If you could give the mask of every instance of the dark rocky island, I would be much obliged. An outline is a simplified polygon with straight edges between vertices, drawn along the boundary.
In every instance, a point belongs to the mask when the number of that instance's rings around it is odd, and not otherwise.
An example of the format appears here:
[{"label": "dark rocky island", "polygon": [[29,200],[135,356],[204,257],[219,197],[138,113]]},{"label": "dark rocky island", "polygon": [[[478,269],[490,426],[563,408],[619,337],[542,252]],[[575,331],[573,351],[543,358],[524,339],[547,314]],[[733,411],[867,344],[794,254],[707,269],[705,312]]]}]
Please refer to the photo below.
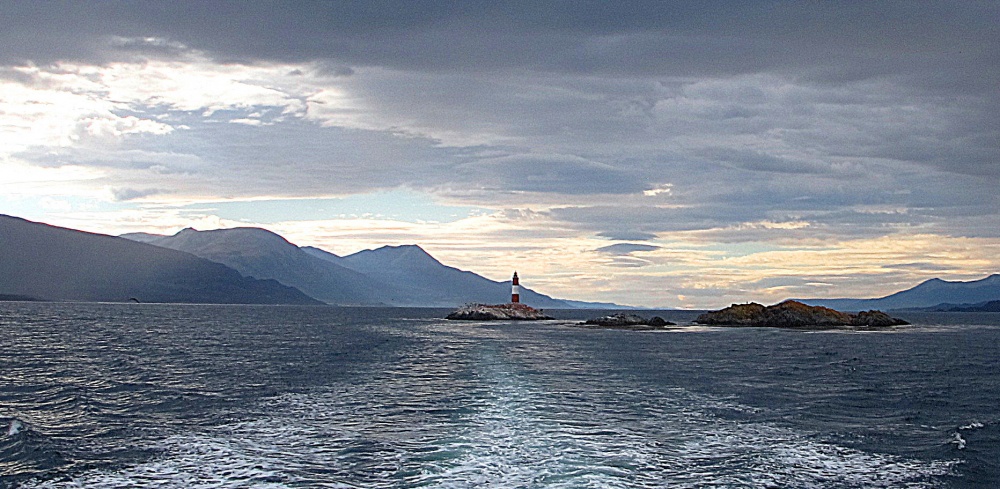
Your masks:
[{"label": "dark rocky island", "polygon": [[855,314],[850,314],[819,306],[811,306],[792,300],[788,300],[772,306],[765,306],[756,303],[736,304],[721,310],[702,314],[694,322],[707,325],[793,328],[837,328],[841,327],[860,328],[878,328],[910,324],[905,321],[890,316],[880,311],[868,311]]},{"label": "dark rocky island", "polygon": [[492,320],[548,320],[553,318],[543,313],[542,311],[520,303],[510,303],[506,304],[493,305],[479,304],[468,304],[447,315],[445,319],[452,320],[487,321]]},{"label": "dark rocky island", "polygon": [[647,319],[635,314],[616,313],[611,315],[590,319],[577,325],[586,328],[596,328],[621,329],[642,331],[643,330],[658,330],[676,324],[664,320],[660,317],[656,316]]}]

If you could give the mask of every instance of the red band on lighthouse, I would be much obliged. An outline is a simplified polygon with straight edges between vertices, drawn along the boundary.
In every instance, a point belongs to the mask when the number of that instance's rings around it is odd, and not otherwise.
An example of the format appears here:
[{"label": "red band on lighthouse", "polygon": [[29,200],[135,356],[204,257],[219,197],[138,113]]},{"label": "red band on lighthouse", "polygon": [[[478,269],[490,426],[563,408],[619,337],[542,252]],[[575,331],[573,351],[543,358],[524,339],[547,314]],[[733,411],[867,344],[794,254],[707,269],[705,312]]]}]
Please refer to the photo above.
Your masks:
[{"label": "red band on lighthouse", "polygon": [[519,303],[519,295],[520,289],[518,276],[515,270],[512,280],[512,290],[511,303]]}]

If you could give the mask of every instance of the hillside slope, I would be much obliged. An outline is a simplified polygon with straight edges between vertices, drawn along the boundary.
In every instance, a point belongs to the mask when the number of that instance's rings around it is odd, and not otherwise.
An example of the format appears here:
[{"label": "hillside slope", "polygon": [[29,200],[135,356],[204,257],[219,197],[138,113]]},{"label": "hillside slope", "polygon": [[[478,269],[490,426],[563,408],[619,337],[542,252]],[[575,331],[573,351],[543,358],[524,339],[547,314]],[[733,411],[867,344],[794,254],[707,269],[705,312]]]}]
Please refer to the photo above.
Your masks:
[{"label": "hillside slope", "polygon": [[271,281],[248,278],[226,266],[182,252],[165,249],[116,237],[90,233],[33,222],[15,217],[0,215],[0,294],[25,296],[48,300],[101,301],[128,301],[132,299],[147,302],[262,304],[316,304],[320,303],[296,289]]},{"label": "hillside slope", "polygon": [[[344,266],[382,282],[405,288],[409,294],[406,303],[443,307],[454,307],[467,303],[504,303],[510,300],[511,282],[496,282],[473,273],[444,265],[417,245],[398,246],[385,246],[372,250],[365,250],[342,258],[316,248],[303,248],[307,253]],[[567,303],[522,287],[521,292],[521,301],[534,307],[545,308],[573,308]]]},{"label": "hillside slope", "polygon": [[330,304],[341,305],[386,305],[407,294],[387,284],[382,283],[356,271],[313,256],[273,232],[257,228],[237,228],[202,231],[187,228],[171,236],[139,235],[124,235],[130,239],[137,239],[157,246],[185,252],[232,267],[244,275],[259,278],[274,279],[286,285],[298,288],[310,296]]}]

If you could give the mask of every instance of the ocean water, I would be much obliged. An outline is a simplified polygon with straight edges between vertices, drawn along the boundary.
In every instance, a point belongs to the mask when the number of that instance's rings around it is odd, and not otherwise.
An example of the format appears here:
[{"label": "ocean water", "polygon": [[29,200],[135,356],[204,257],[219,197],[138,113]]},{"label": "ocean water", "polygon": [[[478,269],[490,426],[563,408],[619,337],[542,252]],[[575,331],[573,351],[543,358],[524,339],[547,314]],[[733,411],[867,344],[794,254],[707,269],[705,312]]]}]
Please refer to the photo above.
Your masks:
[{"label": "ocean water", "polygon": [[[298,488],[511,487],[532,488],[735,487],[758,488],[947,488],[1000,487],[1000,314],[902,314],[915,325],[885,332],[803,331],[685,327],[660,333],[573,328],[574,320],[596,315],[586,311],[554,311],[564,320],[535,323],[477,323],[441,321],[443,310],[311,307],[102,304],[0,303],[0,488]],[[675,323],[690,324],[694,312],[662,312]]]}]

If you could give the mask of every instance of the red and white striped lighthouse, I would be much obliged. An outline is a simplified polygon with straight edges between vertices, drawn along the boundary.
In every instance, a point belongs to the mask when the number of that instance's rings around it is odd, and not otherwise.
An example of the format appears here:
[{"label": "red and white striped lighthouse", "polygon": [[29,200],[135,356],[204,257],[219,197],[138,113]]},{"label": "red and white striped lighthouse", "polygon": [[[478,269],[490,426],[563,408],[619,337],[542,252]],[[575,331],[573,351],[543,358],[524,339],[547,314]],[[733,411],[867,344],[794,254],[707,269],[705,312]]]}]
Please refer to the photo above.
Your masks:
[{"label": "red and white striped lighthouse", "polygon": [[519,281],[518,276],[515,270],[512,280],[512,290],[511,303],[519,303],[519,298],[520,292]]}]

